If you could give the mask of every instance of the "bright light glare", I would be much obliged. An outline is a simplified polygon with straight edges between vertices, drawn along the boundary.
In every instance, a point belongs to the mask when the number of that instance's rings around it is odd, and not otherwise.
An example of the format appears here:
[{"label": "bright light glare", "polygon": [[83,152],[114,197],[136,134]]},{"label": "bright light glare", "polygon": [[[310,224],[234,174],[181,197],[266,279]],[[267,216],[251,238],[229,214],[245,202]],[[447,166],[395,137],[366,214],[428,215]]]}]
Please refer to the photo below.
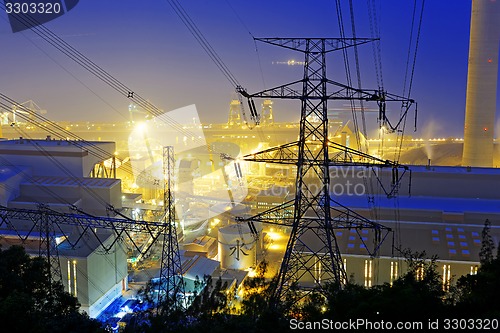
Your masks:
[{"label": "bright light glare", "polygon": [[139,123],[135,126],[135,130],[142,134],[144,134],[146,132],[147,128],[147,124],[145,122],[141,122]]},{"label": "bright light glare", "polygon": [[282,239],[283,236],[279,233],[277,232],[269,231],[268,233],[267,231],[267,236],[272,240],[274,241]]}]

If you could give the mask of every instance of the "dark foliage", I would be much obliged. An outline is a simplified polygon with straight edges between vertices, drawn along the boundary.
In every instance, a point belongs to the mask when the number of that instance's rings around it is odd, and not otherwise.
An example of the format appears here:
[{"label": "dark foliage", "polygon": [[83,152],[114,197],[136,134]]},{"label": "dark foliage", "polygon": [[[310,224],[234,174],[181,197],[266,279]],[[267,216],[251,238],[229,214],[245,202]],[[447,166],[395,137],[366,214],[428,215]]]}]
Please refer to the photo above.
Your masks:
[{"label": "dark foliage", "polygon": [[0,250],[0,322],[6,327],[10,327],[13,332],[61,333],[98,332],[105,332],[99,322],[91,319],[86,315],[79,312],[79,305],[76,299],[64,291],[62,284],[50,284],[49,276],[50,272],[47,262],[42,258],[38,257],[32,258],[27,255],[23,247],[13,246],[6,250]]}]

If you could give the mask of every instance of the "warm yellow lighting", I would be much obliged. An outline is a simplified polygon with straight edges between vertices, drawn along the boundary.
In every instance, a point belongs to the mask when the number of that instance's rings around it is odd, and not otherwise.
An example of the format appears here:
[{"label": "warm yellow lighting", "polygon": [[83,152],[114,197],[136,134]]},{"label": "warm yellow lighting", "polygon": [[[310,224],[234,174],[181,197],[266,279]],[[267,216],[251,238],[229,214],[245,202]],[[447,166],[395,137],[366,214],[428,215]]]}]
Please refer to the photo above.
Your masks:
[{"label": "warm yellow lighting", "polygon": [[138,133],[143,134],[146,132],[147,128],[147,124],[145,122],[141,122],[136,124],[135,129]]},{"label": "warm yellow lighting", "polygon": [[248,277],[252,278],[256,276],[256,272],[252,269],[249,269],[248,273]]},{"label": "warm yellow lighting", "polygon": [[280,234],[276,232],[270,231],[271,232],[267,232],[267,236],[273,241],[274,241],[282,239],[283,236]]},{"label": "warm yellow lighting", "polygon": [[284,245],[274,244],[273,244],[269,246],[269,249],[272,250],[283,250],[285,249]]}]

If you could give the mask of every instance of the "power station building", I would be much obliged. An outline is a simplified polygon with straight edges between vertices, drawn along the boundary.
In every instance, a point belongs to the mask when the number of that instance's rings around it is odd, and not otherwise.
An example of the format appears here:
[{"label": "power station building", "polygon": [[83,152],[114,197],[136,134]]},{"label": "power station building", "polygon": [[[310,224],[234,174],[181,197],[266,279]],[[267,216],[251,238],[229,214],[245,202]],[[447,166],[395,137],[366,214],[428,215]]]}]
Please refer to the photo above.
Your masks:
[{"label": "power station building", "polygon": [[[337,167],[330,171],[331,182],[330,186],[333,199],[363,217],[391,229],[387,235],[382,231],[380,239],[376,239],[372,229],[341,228],[335,229],[335,236],[347,275],[356,283],[369,287],[377,284],[390,283],[407,271],[405,253],[406,249],[414,253],[425,253],[426,258],[436,257],[437,268],[443,277],[444,288],[448,286],[459,277],[463,275],[476,273],[479,266],[479,253],[482,243],[482,233],[486,220],[491,221],[490,234],[496,247],[500,241],[500,194],[497,187],[500,182],[500,170],[491,168],[449,167],[441,166],[410,166],[411,172],[403,174],[397,188],[392,187],[393,171],[384,169],[376,171],[377,177],[371,169],[366,167]],[[321,276],[322,266],[320,262],[315,267],[317,276]],[[376,246],[380,246],[374,258],[371,254]],[[313,281],[301,281],[305,286]],[[333,220],[340,216],[332,213]]]},{"label": "power station building", "polygon": [[[53,140],[49,137],[43,140],[21,139],[0,141],[0,205],[9,208],[37,210],[41,203],[48,209],[64,213],[71,213],[70,207],[76,208],[95,216],[106,216],[107,212],[104,203],[108,203],[118,209],[122,207],[121,181],[114,178],[96,178],[90,177],[97,169],[103,171],[104,160],[89,153],[89,146],[98,147],[104,156],[114,156],[115,144],[111,142],[89,142]],[[62,282],[66,291],[78,298],[82,310],[95,318],[127,289],[127,251],[123,241],[115,241],[116,236],[107,229],[82,232],[82,228],[61,224],[56,232],[56,243],[62,275]],[[34,222],[30,220],[11,220],[14,230],[3,223],[0,230],[0,243],[4,246],[18,244],[24,246],[30,255],[38,255],[40,244],[40,230],[33,230]]]}]

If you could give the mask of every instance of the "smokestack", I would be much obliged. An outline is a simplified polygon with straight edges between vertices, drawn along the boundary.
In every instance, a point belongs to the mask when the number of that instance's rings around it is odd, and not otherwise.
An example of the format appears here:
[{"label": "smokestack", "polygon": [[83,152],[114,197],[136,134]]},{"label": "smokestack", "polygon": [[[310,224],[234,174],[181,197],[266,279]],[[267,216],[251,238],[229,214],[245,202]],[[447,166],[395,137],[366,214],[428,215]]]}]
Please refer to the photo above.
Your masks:
[{"label": "smokestack", "polygon": [[500,0],[473,0],[472,3],[467,83],[466,109],[462,166],[493,167],[493,141],[496,104],[496,95],[498,75],[498,59],[500,28]]}]

